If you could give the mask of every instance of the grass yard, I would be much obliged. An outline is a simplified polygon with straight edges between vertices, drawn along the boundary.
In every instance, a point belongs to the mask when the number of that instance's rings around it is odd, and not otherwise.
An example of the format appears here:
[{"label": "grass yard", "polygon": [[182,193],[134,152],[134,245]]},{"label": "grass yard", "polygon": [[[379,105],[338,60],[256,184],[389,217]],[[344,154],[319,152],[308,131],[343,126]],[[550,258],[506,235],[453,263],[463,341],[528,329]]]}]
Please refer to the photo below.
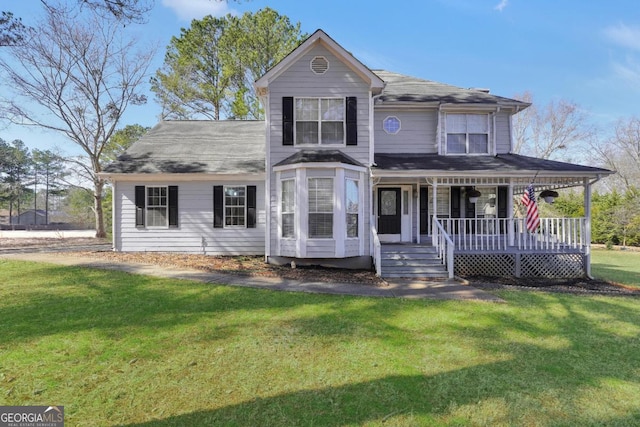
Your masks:
[{"label": "grass yard", "polygon": [[640,252],[636,251],[607,250],[605,249],[594,249],[592,252],[592,275],[597,278],[619,283],[640,288]]},{"label": "grass yard", "polygon": [[67,425],[191,426],[210,425],[237,426],[417,426],[481,425],[502,426],[640,426],[640,298],[501,291],[505,304],[470,302],[363,298],[276,292],[150,278],[122,273],[0,260],[0,405],[64,405]]}]

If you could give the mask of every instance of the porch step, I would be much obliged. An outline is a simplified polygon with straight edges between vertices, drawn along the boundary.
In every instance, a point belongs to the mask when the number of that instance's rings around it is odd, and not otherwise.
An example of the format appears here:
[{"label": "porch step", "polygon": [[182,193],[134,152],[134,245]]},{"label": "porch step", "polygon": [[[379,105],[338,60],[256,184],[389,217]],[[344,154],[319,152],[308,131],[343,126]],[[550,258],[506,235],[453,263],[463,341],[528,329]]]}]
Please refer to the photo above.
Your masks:
[{"label": "porch step", "polygon": [[395,245],[391,244],[386,244],[381,247],[381,259],[382,277],[393,278],[447,278],[448,275],[445,266],[442,265],[435,248],[431,246],[402,244]]}]

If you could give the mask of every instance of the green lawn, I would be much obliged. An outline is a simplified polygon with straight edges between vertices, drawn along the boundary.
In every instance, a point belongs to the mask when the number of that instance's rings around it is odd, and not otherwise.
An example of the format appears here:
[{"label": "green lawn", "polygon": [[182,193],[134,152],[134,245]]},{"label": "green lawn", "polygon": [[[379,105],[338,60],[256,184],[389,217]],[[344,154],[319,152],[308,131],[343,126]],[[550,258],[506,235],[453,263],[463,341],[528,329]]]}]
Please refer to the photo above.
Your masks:
[{"label": "green lawn", "polygon": [[634,251],[607,250],[603,249],[594,249],[592,252],[592,275],[595,277],[631,286],[640,287],[640,252]]},{"label": "green lawn", "polygon": [[284,426],[428,425],[555,426],[640,426],[640,298],[579,296],[533,292],[500,292],[506,304],[470,302],[361,298],[265,291],[128,275],[123,273],[0,260],[0,405],[64,405],[67,425]]}]

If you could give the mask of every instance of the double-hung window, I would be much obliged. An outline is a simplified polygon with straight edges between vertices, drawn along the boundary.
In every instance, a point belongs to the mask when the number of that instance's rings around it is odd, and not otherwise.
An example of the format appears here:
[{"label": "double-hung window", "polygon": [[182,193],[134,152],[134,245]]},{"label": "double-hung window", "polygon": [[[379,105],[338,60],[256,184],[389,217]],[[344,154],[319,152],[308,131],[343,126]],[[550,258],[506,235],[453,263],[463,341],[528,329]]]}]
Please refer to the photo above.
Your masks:
[{"label": "double-hung window", "polygon": [[447,114],[446,119],[446,150],[447,154],[489,154],[489,114]]},{"label": "double-hung window", "polygon": [[334,195],[333,186],[333,178],[308,178],[308,238],[333,238],[333,216],[334,204],[333,199]]},{"label": "double-hung window", "polygon": [[135,186],[135,221],[136,227],[169,228],[178,228],[178,186]]},{"label": "double-hung window", "polygon": [[213,188],[213,224],[214,228],[236,228],[240,227],[251,228],[256,228],[257,212],[256,193],[257,187],[253,185],[215,185]]},{"label": "double-hung window", "polygon": [[228,227],[235,226],[244,227],[246,220],[246,187],[242,186],[224,186],[224,192],[225,196],[224,200],[225,212],[225,226]]},{"label": "double-hung window", "polygon": [[345,143],[345,98],[295,98],[295,136],[297,145],[340,145]]},{"label": "double-hung window", "polygon": [[146,204],[146,216],[147,220],[146,225],[149,227],[168,227],[168,189],[165,185],[161,187],[147,187]]},{"label": "double-hung window", "polygon": [[350,179],[346,179],[346,224],[347,238],[357,238],[359,225],[358,217],[359,211],[359,196],[358,181]]},{"label": "double-hung window", "polygon": [[281,216],[282,224],[281,222],[282,238],[291,238],[295,237],[295,225],[294,221],[295,215],[295,180],[293,179],[282,180],[281,207]]}]

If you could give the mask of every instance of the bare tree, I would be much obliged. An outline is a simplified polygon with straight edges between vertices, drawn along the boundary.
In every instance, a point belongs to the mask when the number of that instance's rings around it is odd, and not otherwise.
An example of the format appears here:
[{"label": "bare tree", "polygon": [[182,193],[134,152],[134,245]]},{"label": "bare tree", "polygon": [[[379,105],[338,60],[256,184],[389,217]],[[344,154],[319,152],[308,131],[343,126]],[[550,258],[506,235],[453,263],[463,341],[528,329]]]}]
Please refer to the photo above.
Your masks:
[{"label": "bare tree", "polygon": [[615,188],[627,190],[640,189],[640,118],[634,117],[627,119],[621,119],[616,123],[614,135],[607,139],[601,140],[594,140],[590,146],[594,161],[598,161],[605,167],[617,171],[617,174],[610,177],[611,185]]},{"label": "bare tree", "polygon": [[584,143],[591,138],[596,131],[588,122],[586,114],[576,103],[562,99],[550,102],[541,108],[536,107],[533,101],[533,96],[529,91],[515,96],[515,98],[533,104],[527,109],[515,116],[513,123],[514,147],[514,153],[530,155],[535,157],[547,159],[560,157],[561,153],[566,153],[575,148],[579,143]]},{"label": "bare tree", "polygon": [[[36,126],[58,132],[82,149],[87,157],[83,165],[87,166],[93,185],[94,205],[97,237],[105,237],[104,221],[101,201],[105,182],[98,174],[102,171],[101,160],[103,149],[116,129],[124,112],[129,105],[138,105],[146,102],[146,97],[138,92],[147,77],[147,71],[154,52],[152,48],[136,52],[135,40],[121,40],[122,25],[118,21],[106,19],[92,9],[76,10],[47,8],[45,18],[23,43],[8,48],[11,57],[0,57],[0,71],[4,72],[5,91],[16,96],[7,101],[5,116],[14,123],[30,126]],[[25,107],[34,104],[38,109],[31,111]]]}]

